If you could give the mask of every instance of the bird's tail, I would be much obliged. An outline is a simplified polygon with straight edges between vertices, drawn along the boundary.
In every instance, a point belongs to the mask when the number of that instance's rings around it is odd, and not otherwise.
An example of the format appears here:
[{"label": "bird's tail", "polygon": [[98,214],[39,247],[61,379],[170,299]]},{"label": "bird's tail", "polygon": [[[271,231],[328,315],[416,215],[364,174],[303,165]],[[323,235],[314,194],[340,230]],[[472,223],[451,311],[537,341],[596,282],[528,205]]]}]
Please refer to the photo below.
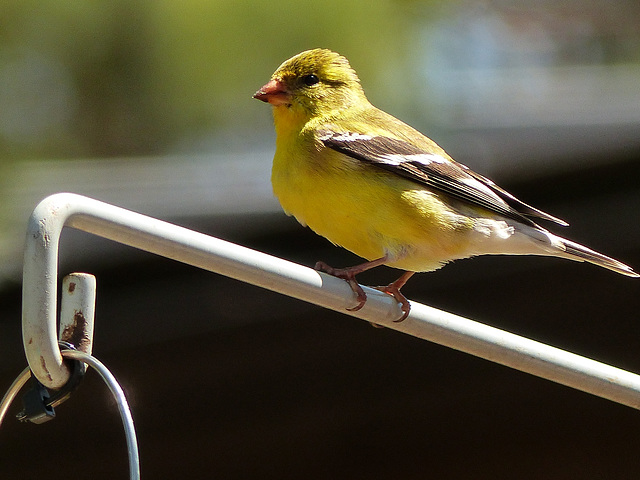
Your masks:
[{"label": "bird's tail", "polygon": [[574,242],[552,234],[549,234],[555,247],[559,248],[562,252],[559,256],[573,260],[580,261],[585,261],[631,277],[640,277],[631,267],[619,261]]}]

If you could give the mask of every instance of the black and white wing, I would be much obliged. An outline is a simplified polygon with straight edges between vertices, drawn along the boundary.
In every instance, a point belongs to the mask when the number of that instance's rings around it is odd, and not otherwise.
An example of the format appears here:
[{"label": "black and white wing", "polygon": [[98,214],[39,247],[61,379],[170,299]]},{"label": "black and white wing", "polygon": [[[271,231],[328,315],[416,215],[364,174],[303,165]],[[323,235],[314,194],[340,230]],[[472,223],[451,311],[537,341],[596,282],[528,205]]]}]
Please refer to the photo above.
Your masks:
[{"label": "black and white wing", "polygon": [[566,226],[566,222],[539,210],[519,200],[487,178],[474,172],[464,165],[437,154],[431,153],[405,141],[390,137],[365,135],[348,132],[337,133],[328,130],[321,132],[319,139],[327,147],[358,160],[401,176],[422,185],[498,214],[533,226],[537,226],[529,217],[541,218]]}]

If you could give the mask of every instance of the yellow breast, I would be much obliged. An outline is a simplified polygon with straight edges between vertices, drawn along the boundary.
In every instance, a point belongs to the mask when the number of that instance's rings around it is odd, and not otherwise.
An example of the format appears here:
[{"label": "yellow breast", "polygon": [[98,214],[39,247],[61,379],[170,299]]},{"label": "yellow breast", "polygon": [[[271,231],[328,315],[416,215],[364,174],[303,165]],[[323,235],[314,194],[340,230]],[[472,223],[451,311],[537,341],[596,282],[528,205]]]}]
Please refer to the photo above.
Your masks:
[{"label": "yellow breast", "polygon": [[409,181],[325,148],[311,151],[296,147],[296,142],[283,141],[279,137],[272,172],[273,190],[285,211],[320,235],[362,257],[371,260],[390,255],[389,266],[416,271],[434,270],[453,257],[462,245],[454,240],[460,230],[467,228],[436,195]]}]

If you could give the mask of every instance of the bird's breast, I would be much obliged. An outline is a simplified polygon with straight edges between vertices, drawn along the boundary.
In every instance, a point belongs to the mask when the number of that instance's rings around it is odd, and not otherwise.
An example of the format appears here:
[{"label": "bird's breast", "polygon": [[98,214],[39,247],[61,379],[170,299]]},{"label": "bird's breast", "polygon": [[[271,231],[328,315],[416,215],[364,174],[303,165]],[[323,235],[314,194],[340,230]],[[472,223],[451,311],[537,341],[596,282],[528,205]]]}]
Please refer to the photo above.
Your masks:
[{"label": "bird's breast", "polygon": [[276,151],[272,172],[272,183],[274,192],[285,211],[320,235],[362,257],[371,260],[387,255],[393,259],[389,265],[410,270],[421,271],[435,269],[454,255],[450,250],[455,243],[451,241],[456,232],[452,230],[452,214],[438,196],[405,179],[356,161],[339,153],[330,150],[307,155],[281,148]]}]

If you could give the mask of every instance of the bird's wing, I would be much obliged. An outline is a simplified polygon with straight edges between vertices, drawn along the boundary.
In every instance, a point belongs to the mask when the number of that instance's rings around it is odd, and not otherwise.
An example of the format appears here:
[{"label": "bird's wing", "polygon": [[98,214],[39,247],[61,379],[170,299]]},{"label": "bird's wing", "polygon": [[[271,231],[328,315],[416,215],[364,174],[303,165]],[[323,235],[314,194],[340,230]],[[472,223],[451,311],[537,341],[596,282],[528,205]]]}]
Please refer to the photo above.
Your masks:
[{"label": "bird's wing", "polygon": [[522,202],[487,178],[474,172],[467,167],[450,159],[424,150],[408,142],[391,137],[366,135],[350,132],[337,132],[326,130],[319,132],[319,140],[327,147],[353,158],[393,173],[425,186],[506,217],[537,227],[535,223],[527,217],[537,217],[563,225],[567,223]]}]

